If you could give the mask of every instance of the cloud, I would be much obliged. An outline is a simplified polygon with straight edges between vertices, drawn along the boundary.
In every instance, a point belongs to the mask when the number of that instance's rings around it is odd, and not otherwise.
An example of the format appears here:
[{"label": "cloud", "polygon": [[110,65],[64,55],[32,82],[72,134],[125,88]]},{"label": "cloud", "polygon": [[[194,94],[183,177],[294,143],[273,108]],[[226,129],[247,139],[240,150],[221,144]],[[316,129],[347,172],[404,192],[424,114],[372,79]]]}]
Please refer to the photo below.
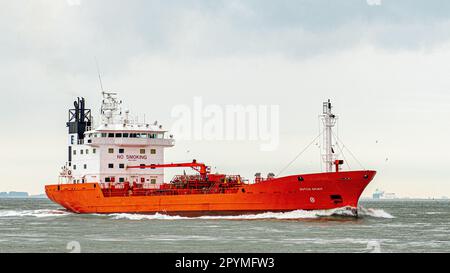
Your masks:
[{"label": "cloud", "polygon": [[83,71],[88,59],[90,63],[95,55],[109,69],[126,64],[129,59],[144,54],[202,58],[277,54],[301,60],[323,54],[332,54],[363,44],[367,44],[392,50],[416,50],[427,49],[448,41],[450,35],[447,30],[450,17],[444,10],[450,9],[450,2],[446,1],[386,1],[379,7],[368,6],[364,0],[341,1],[275,1],[128,1],[126,5],[121,1],[76,1],[60,2],[39,0],[31,1],[18,0],[1,3],[0,19],[2,32],[0,49],[5,59],[37,59],[53,68]]}]

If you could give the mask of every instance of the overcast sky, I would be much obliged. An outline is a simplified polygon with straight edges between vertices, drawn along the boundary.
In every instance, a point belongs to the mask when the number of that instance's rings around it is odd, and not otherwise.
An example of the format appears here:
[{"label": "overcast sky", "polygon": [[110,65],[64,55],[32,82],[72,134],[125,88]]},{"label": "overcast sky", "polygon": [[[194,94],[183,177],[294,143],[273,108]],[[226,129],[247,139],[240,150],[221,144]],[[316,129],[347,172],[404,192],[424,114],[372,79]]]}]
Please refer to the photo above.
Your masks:
[{"label": "overcast sky", "polygon": [[[166,153],[166,162],[197,158],[226,173],[239,173],[250,178],[257,172],[278,172],[317,135],[322,101],[331,98],[340,117],[339,136],[365,168],[378,170],[378,175],[363,195],[369,195],[377,188],[403,196],[422,197],[450,196],[449,164],[450,160],[450,1],[386,0],[301,1],[297,0],[195,1],[47,0],[1,0],[0,5],[0,46],[1,138],[0,191],[19,190],[42,194],[44,185],[57,182],[57,173],[66,160],[66,126],[67,110],[76,96],[86,96],[88,106],[97,111],[100,101],[99,87],[95,59],[99,61],[105,89],[119,91],[126,106],[136,114],[145,114],[148,120],[158,120],[169,128],[174,121],[170,114],[174,106],[181,104],[192,105],[194,96],[200,96],[206,104],[226,105],[231,104],[280,105],[280,144],[277,150],[267,152],[261,151],[259,141],[180,141]],[[283,174],[320,171],[319,153],[316,146],[307,152]],[[359,168],[349,157],[352,169]]]}]

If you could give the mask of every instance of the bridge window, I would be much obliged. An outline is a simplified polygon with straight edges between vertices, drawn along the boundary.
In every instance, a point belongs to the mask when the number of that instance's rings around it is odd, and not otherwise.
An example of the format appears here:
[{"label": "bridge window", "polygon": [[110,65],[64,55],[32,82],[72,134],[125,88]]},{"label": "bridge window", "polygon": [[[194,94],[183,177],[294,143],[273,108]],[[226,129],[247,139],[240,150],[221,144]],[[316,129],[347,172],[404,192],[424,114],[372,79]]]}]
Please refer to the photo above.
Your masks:
[{"label": "bridge window", "polygon": [[119,164],[119,168],[122,169],[124,169],[125,165],[123,164]]},{"label": "bridge window", "polygon": [[106,136],[107,138],[107,134],[105,133],[101,133],[101,137],[105,138]]},{"label": "bridge window", "polygon": [[123,138],[128,138],[129,137],[129,133],[123,133]]},{"label": "bridge window", "polygon": [[109,163],[108,166],[108,168],[112,169],[113,167],[114,169],[114,164],[113,163]]},{"label": "bridge window", "polygon": [[114,133],[109,133],[108,136],[110,138],[114,138]]},{"label": "bridge window", "polygon": [[117,138],[121,138],[122,137],[122,133],[116,133],[115,136]]},{"label": "bridge window", "polygon": [[130,138],[136,138],[137,136],[137,134],[135,133],[130,133]]}]

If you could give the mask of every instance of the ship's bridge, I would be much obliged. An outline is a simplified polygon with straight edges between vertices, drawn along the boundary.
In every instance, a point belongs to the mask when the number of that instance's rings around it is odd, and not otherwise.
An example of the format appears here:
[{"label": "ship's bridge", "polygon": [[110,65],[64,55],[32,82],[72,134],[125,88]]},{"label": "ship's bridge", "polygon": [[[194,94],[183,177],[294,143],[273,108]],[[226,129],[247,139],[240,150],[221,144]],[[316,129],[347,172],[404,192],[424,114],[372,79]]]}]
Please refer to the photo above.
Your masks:
[{"label": "ship's bridge", "polygon": [[168,135],[167,131],[156,128],[157,126],[146,124],[139,125],[133,124],[115,124],[111,125],[103,125],[95,130],[85,132],[84,144],[95,147],[103,145],[131,146],[149,146],[154,145],[158,146],[171,147],[175,145],[175,141],[172,135]]}]

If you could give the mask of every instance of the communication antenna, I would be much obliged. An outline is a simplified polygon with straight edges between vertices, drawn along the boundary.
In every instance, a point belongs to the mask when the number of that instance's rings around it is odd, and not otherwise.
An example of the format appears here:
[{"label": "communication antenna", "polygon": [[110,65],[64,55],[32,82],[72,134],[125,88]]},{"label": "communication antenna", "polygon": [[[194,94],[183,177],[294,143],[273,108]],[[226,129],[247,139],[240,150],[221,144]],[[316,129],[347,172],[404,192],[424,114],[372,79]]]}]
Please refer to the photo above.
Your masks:
[{"label": "communication antenna", "polygon": [[98,74],[99,81],[102,93],[104,93],[104,91],[102,81],[99,67],[98,62],[96,56],[95,58],[96,66]]}]

